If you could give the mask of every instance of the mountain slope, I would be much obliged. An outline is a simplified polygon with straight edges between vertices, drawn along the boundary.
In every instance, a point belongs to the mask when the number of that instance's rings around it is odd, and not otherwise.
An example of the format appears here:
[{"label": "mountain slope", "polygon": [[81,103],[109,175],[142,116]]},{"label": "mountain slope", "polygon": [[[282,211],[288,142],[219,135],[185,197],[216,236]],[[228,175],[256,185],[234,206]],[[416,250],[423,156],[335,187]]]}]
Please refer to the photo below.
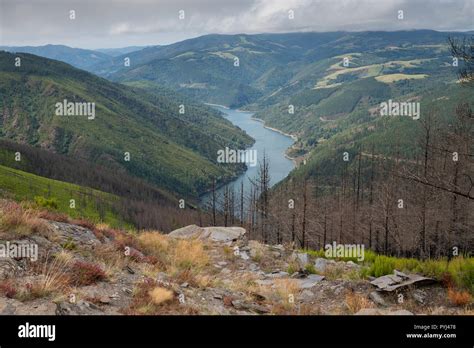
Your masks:
[{"label": "mountain slope", "polygon": [[95,49],[95,51],[103,53],[113,57],[120,56],[125,54],[129,54],[133,52],[142,50],[143,49],[149,47],[147,46],[126,46],[128,47],[114,48]]},{"label": "mountain slope", "polygon": [[17,52],[28,53],[51,59],[62,61],[81,69],[87,69],[97,64],[101,64],[110,63],[112,57],[104,52],[103,52],[78,48],[74,48],[63,45],[45,45],[43,46],[0,46],[0,50],[4,50],[10,52]]},{"label": "mountain slope", "polygon": [[[127,223],[118,212],[118,207],[119,197],[111,194],[88,188],[39,176],[29,173],[0,165],[0,195],[3,197],[11,197],[16,200],[23,201],[27,200],[35,202],[42,207],[48,207],[54,209],[59,212],[67,214],[75,218],[84,218],[97,222],[102,221],[113,226],[123,226]],[[70,208],[70,200],[77,202],[77,209],[74,202],[74,208]]]},{"label": "mountain slope", "polygon": [[[211,109],[197,106],[185,99],[177,100],[148,95],[141,90],[113,83],[63,63],[27,54],[13,54],[0,52],[0,73],[2,78],[0,84],[1,136],[22,143],[26,143],[71,156],[86,159],[118,171],[140,177],[162,188],[188,197],[196,195],[206,189],[214,177],[225,179],[234,176],[243,166],[217,164],[217,150],[226,147],[243,148],[251,144],[252,140]],[[95,116],[92,120],[85,116],[55,116],[55,104],[66,100],[72,102],[84,102],[95,103]],[[18,55],[22,60],[21,68],[15,67],[14,60]],[[185,114],[179,114],[180,103],[185,104]],[[126,153],[130,153],[130,162],[125,159]]]},{"label": "mountain slope", "polygon": [[[387,61],[425,59],[441,51],[446,52],[447,35],[466,35],[458,33],[446,33],[427,30],[393,32],[346,32],[239,35],[208,35],[165,46],[151,47],[127,55],[130,59],[130,67],[125,67],[123,62],[124,56],[113,58],[111,65],[100,64],[93,67],[93,71],[114,81],[127,82],[143,81],[154,84],[165,84],[174,89],[209,102],[239,107],[246,106],[256,110],[261,107],[275,104],[283,98],[313,87],[325,76],[325,70],[335,63],[327,64],[337,56],[341,61],[344,55],[351,55],[356,58],[350,62],[350,66],[354,65],[358,55],[362,52],[364,56],[360,58],[358,64],[379,64]],[[238,66],[235,65],[238,57]]]}]

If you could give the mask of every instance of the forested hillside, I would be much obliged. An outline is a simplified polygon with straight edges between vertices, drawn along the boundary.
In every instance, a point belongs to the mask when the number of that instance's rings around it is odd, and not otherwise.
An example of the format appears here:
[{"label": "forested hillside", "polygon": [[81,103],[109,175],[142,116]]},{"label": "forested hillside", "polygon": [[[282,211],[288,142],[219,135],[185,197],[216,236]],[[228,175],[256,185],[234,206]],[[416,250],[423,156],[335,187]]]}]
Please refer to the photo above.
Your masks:
[{"label": "forested hillside", "polygon": [[[223,118],[215,111],[179,96],[149,95],[142,90],[113,83],[63,63],[28,54],[12,54],[0,51],[0,73],[2,77],[0,85],[0,108],[2,112],[0,137],[21,143],[28,144],[79,159],[84,159],[116,171],[141,178],[161,188],[185,197],[192,197],[210,187],[211,181],[215,179],[227,180],[243,169],[242,165],[224,166],[217,164],[215,153],[225,146],[244,148],[252,143],[252,139]],[[94,103],[95,115],[65,116],[56,114],[56,104],[64,101],[76,103]],[[17,58],[21,59],[21,66],[14,66]]]}]

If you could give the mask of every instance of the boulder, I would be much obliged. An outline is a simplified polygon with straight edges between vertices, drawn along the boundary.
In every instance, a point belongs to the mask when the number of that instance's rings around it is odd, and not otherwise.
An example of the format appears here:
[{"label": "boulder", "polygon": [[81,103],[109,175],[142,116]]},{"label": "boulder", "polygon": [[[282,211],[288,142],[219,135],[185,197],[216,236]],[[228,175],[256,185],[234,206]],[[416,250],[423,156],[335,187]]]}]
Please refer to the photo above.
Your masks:
[{"label": "boulder", "polygon": [[387,305],[385,301],[382,296],[381,296],[379,292],[375,291],[373,291],[369,294],[369,298],[375,303],[380,306],[385,306]]},{"label": "boulder", "polygon": [[304,269],[305,267],[309,262],[309,258],[308,254],[304,253],[296,252],[297,251],[293,252],[290,259],[297,262],[300,269]]},{"label": "boulder", "polygon": [[315,270],[319,272],[323,273],[325,272],[328,265],[328,260],[323,258],[317,258],[315,261],[314,266]]},{"label": "boulder", "polygon": [[420,304],[422,305],[425,304],[425,300],[427,295],[425,291],[418,289],[412,293],[412,297]]},{"label": "boulder", "polygon": [[306,289],[302,291],[300,296],[303,301],[309,301],[313,300],[315,295],[314,294],[313,292],[307,289]]},{"label": "boulder", "polygon": [[168,234],[169,237],[180,239],[194,239],[209,240],[217,242],[230,242],[235,241],[242,238],[246,231],[244,228],[238,227],[200,227],[196,225],[190,225],[173,231]]},{"label": "boulder", "polygon": [[90,248],[95,246],[101,244],[100,240],[98,239],[92,231],[86,228],[79,226],[67,223],[52,221],[51,224],[55,229],[60,239],[59,244],[69,244],[73,243],[74,245],[79,246],[83,248]]},{"label": "boulder", "polygon": [[250,258],[246,252],[244,251],[243,251],[239,253],[241,258],[244,260],[249,260]]}]

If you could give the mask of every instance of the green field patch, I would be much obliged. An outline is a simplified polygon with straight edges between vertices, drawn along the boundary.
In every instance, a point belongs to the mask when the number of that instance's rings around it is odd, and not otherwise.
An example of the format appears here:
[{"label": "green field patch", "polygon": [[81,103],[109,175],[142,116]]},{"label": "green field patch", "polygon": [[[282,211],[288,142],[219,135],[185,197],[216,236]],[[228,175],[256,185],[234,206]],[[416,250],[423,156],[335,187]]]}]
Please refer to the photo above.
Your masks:
[{"label": "green field patch", "polygon": [[387,84],[402,80],[415,79],[422,79],[427,77],[430,75],[422,74],[410,74],[412,75],[407,74],[395,73],[397,74],[392,74],[382,75],[375,77],[376,80],[380,82],[387,83]]}]

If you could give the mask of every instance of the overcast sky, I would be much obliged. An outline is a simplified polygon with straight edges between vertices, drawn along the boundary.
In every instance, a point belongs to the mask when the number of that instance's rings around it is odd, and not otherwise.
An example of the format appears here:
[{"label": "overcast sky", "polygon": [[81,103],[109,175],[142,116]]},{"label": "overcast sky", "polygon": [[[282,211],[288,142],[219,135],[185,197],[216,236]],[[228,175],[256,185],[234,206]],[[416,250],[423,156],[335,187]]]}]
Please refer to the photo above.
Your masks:
[{"label": "overcast sky", "polygon": [[[447,30],[474,30],[474,0],[0,0],[0,45],[20,46],[27,45],[62,44],[75,47],[92,48],[103,48],[145,45],[167,44],[188,38],[211,33],[222,33],[226,34],[245,33],[309,31],[339,31],[424,29]],[[397,19],[399,10],[403,10],[404,20]],[[75,10],[76,19],[70,19],[70,10]],[[179,10],[184,10],[184,19],[179,19]],[[289,10],[294,10],[294,19],[289,18]]]}]

